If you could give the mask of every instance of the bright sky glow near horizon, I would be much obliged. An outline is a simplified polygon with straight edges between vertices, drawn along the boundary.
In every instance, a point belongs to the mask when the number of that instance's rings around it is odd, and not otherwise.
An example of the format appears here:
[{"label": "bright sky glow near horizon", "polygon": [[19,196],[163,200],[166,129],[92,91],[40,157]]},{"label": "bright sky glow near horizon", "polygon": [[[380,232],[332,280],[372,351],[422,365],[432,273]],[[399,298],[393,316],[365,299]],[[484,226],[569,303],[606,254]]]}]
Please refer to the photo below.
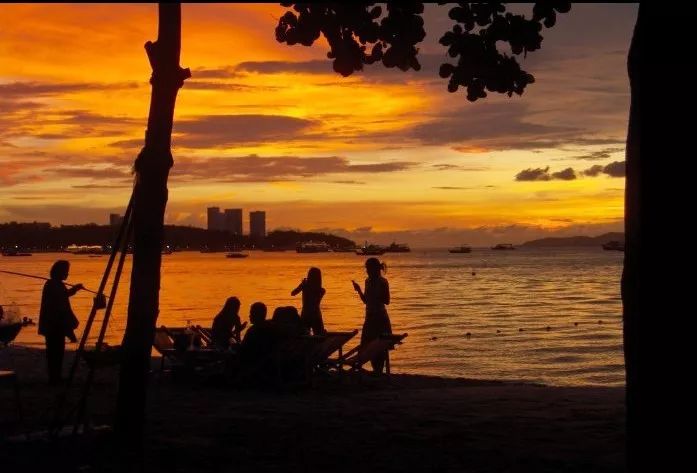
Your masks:
[{"label": "bright sky glow near horizon", "polygon": [[[624,182],[623,162],[629,103],[626,57],[638,8],[637,4],[574,4],[570,13],[559,16],[556,27],[543,30],[542,48],[519,60],[536,79],[519,98],[490,93],[487,98],[470,104],[462,91],[451,95],[436,70],[447,58],[437,39],[451,27],[447,6],[428,5],[425,13],[427,36],[420,49],[422,71],[405,73],[374,65],[345,79],[333,72],[324,40],[310,47],[277,44],[273,29],[285,9],[277,4],[183,4],[181,65],[193,71],[178,95],[173,138],[175,165],[170,175],[167,224],[205,226],[206,207],[239,208],[267,211],[267,227],[330,231],[357,239],[396,240],[418,245],[519,241],[546,236],[592,234],[622,230]],[[106,223],[110,212],[122,212],[128,200],[132,178],[129,169],[142,144],[150,96],[150,68],[142,44],[157,37],[157,5],[153,4],[6,4],[1,7],[3,22],[0,43],[0,221],[40,221],[55,223]],[[516,5],[520,10],[531,12],[531,5]]]}]

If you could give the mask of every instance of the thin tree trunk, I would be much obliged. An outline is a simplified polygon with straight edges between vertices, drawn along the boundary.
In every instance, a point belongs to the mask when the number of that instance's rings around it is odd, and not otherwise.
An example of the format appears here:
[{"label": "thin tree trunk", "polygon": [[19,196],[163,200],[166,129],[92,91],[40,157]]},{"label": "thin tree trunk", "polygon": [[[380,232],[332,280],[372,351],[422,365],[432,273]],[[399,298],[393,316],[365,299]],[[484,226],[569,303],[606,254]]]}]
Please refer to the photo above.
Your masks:
[{"label": "thin tree trunk", "polygon": [[115,427],[119,438],[136,447],[142,444],[145,420],[146,392],[152,342],[159,309],[160,272],[163,237],[164,216],[168,195],[167,182],[169,170],[173,164],[171,149],[171,136],[175,104],[178,91],[190,74],[189,69],[182,69],[179,64],[181,44],[181,5],[161,3],[159,9],[158,39],[155,43],[147,42],[145,48],[153,71],[151,79],[152,90],[145,144],[135,162],[136,182],[134,193],[133,217],[134,221],[134,249],[127,323],[122,345],[123,357],[120,374]]}]

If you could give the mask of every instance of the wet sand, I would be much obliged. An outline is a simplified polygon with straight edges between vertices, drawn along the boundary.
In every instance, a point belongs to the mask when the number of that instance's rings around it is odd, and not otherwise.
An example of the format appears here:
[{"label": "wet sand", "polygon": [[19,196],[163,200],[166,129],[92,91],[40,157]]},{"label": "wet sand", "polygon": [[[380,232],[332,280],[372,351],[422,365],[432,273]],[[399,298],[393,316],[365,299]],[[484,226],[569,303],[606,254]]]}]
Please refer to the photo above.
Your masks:
[{"label": "wet sand", "polygon": [[[624,389],[599,387],[554,387],[495,381],[441,378],[415,375],[393,375],[391,381],[368,378],[363,383],[342,384],[325,381],[315,387],[283,392],[233,389],[174,381],[169,372],[159,372],[159,358],[154,357],[149,398],[145,471],[150,472],[295,472],[358,472],[369,471],[392,472],[624,472]],[[13,366],[19,374],[25,419],[21,426],[16,422],[12,392],[8,387],[0,388],[0,463],[6,471],[102,471],[127,471],[114,465],[120,454],[102,443],[70,445],[66,440],[53,444],[40,440],[13,442],[6,439],[16,434],[44,430],[57,389],[47,387],[43,353],[39,350],[16,346],[0,351],[0,369]],[[115,368],[99,370],[89,401],[89,416],[94,425],[111,424],[115,404],[117,381]],[[87,369],[82,366],[76,387]],[[78,399],[75,391],[71,403]],[[67,370],[70,353],[64,366]]]}]

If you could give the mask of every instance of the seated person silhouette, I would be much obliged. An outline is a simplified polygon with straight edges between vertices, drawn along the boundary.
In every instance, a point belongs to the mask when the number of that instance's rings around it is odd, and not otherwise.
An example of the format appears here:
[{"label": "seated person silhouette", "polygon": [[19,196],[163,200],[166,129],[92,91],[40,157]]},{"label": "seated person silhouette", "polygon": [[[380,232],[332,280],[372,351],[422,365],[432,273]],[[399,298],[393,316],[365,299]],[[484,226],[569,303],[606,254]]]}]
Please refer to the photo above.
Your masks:
[{"label": "seated person silhouette", "polygon": [[272,319],[272,323],[278,332],[279,336],[284,339],[310,333],[303,323],[297,309],[293,306],[283,306],[275,309]]},{"label": "seated person silhouette", "polygon": [[[241,321],[239,316],[240,300],[236,297],[229,297],[224,306],[216,316],[213,321],[211,333],[212,341],[216,348],[225,350],[230,347],[231,341],[235,336],[239,337],[239,333],[241,329]],[[238,338],[236,341],[239,342]]]},{"label": "seated person silhouette", "polygon": [[259,362],[269,355],[276,347],[278,338],[276,332],[270,322],[266,320],[267,310],[266,305],[260,302],[255,302],[250,309],[250,320],[251,326],[246,332],[240,347],[240,355],[242,363],[246,365]]}]

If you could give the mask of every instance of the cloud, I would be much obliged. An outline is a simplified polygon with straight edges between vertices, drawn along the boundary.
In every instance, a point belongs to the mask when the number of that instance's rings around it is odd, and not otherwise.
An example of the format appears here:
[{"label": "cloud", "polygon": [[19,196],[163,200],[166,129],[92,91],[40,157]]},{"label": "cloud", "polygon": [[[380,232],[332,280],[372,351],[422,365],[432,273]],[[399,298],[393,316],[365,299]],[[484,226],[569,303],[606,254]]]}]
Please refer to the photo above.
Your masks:
[{"label": "cloud", "polygon": [[23,99],[40,96],[45,96],[84,92],[92,90],[115,90],[122,89],[137,88],[143,85],[137,82],[99,83],[69,83],[47,82],[20,81],[3,84],[0,84],[0,95],[4,98],[19,98]]},{"label": "cloud", "polygon": [[552,179],[549,173],[549,167],[543,168],[531,168],[520,171],[515,177],[515,181],[548,181]]},{"label": "cloud", "polygon": [[605,166],[603,170],[604,173],[611,177],[626,177],[626,161],[615,161]]},{"label": "cloud", "polygon": [[581,172],[583,175],[593,177],[599,176],[601,174],[605,174],[611,177],[617,178],[626,176],[626,161],[615,161],[604,166],[602,165],[595,165]]},{"label": "cloud", "polygon": [[603,172],[604,166],[600,165],[594,165],[589,168],[583,171],[582,170],[582,175],[593,177],[595,177],[599,175]]},{"label": "cloud", "polygon": [[563,158],[566,159],[591,160],[601,160],[610,158],[613,153],[622,152],[626,149],[622,147],[610,147],[602,150],[591,152],[583,155],[575,156],[571,158]]},{"label": "cloud", "polygon": [[574,171],[574,170],[570,167],[561,171],[555,172],[551,175],[553,179],[566,180],[572,180],[576,179],[576,175]]},{"label": "cloud", "polygon": [[485,171],[491,169],[486,166],[467,166],[452,164],[433,164],[432,167],[440,171]]},{"label": "cloud", "polygon": [[[177,159],[171,173],[173,181],[205,180],[209,182],[265,182],[283,180],[288,180],[332,174],[357,173],[385,173],[403,171],[414,167],[416,163],[400,161],[366,164],[352,164],[347,158],[335,156],[321,157],[301,157],[295,156],[273,157],[262,157],[255,155],[233,158],[213,158],[205,159],[183,158]],[[360,181],[346,180],[338,182],[346,184],[364,184]]]},{"label": "cloud", "polygon": [[188,148],[217,148],[245,144],[291,140],[299,138],[319,124],[317,121],[281,115],[268,115],[243,114],[239,115],[211,115],[194,118],[175,120],[174,128],[173,145]]}]

